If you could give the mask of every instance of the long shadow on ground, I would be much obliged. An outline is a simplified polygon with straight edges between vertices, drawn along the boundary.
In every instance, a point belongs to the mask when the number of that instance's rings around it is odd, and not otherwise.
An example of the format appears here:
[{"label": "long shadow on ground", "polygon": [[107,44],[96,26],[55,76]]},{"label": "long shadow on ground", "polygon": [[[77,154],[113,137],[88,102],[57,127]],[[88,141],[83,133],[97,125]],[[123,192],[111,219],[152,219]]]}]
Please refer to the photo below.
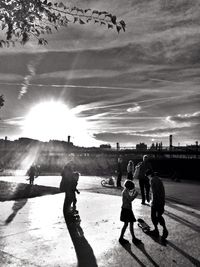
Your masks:
[{"label": "long shadow on ground", "polygon": [[80,267],[98,267],[94,253],[92,248],[86,239],[84,235],[83,229],[82,229],[80,225],[80,221],[73,221],[73,218],[66,213],[68,212],[64,212],[64,216],[67,227],[73,243],[76,253],[78,262],[77,266]]},{"label": "long shadow on ground", "polygon": [[20,200],[16,200],[13,205],[12,209],[13,211],[8,217],[5,221],[5,224],[7,224],[11,223],[17,214],[19,210],[23,208],[27,202],[28,199],[22,199]]},{"label": "long shadow on ground", "polygon": [[14,200],[21,199],[30,198],[44,195],[51,194],[55,194],[60,193],[60,192],[59,188],[45,186],[37,185],[33,185],[21,183],[17,183],[4,181],[0,181],[0,201]]},{"label": "long shadow on ground", "polygon": [[167,241],[167,244],[178,252],[183,256],[189,260],[190,262],[196,266],[200,266],[200,261],[196,259],[181,249],[173,243],[171,241]]},{"label": "long shadow on ground", "polygon": [[[154,261],[154,260],[147,252],[143,243],[142,243],[138,245],[137,246],[137,247],[147,258],[152,264],[153,266],[158,267],[160,266]],[[131,244],[129,243],[125,245],[123,245],[123,246],[126,251],[134,258],[141,267],[145,267],[146,265],[132,252],[131,248]]]}]

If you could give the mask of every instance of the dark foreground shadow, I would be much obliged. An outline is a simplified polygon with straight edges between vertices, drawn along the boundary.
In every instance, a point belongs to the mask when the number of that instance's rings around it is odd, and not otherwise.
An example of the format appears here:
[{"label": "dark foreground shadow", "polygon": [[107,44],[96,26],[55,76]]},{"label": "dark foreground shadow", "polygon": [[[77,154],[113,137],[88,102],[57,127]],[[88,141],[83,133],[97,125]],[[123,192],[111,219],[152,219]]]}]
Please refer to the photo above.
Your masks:
[{"label": "dark foreground shadow", "polygon": [[200,233],[200,226],[197,225],[193,223],[192,222],[185,219],[176,215],[177,214],[172,213],[168,211],[167,212],[166,210],[165,215],[186,226],[199,233]]},{"label": "dark foreground shadow", "polygon": [[19,210],[23,208],[27,202],[28,200],[29,194],[30,196],[31,187],[27,185],[24,189],[24,191],[27,193],[25,194],[27,198],[24,198],[16,200],[15,201],[12,208],[13,211],[8,217],[5,221],[5,225],[11,223],[17,214]]},{"label": "dark foreground shadow", "polygon": [[181,254],[186,258],[193,264],[196,266],[200,266],[200,261],[196,259],[184,251],[178,247],[173,243],[171,241],[167,241],[167,244]]},{"label": "dark foreground shadow", "polygon": [[137,247],[147,258],[152,264],[153,266],[158,267],[159,267],[159,266],[147,252],[143,243],[142,243],[138,245],[137,246]]},{"label": "dark foreground shadow", "polygon": [[71,217],[65,212],[64,211],[64,216],[66,224],[76,252],[78,262],[77,266],[80,267],[98,267],[94,253],[92,248],[86,239],[84,235],[84,233],[80,225],[80,221],[73,222]]},{"label": "dark foreground shadow", "polygon": [[129,243],[124,245],[123,246],[123,247],[134,259],[140,266],[145,267],[147,266],[132,252],[131,248],[131,244]]},{"label": "dark foreground shadow", "polygon": [[13,219],[14,219],[17,214],[19,210],[23,208],[27,202],[27,199],[23,199],[19,200],[16,200],[13,205],[12,209],[13,211],[8,217],[5,221],[5,225],[11,223]]},{"label": "dark foreground shadow", "polygon": [[[152,264],[153,266],[158,267],[159,267],[159,266],[147,252],[143,243],[141,243],[135,246],[146,256],[146,257]],[[124,245],[123,246],[126,251],[135,259],[140,266],[145,267],[147,266],[132,252],[131,248],[131,244],[129,242],[128,244]]]},{"label": "dark foreground shadow", "polygon": [[[198,214],[191,210],[187,209],[186,209],[183,207],[178,206],[170,202],[167,202],[167,206],[168,206],[174,209],[182,212],[187,214],[188,216],[188,214],[196,218],[200,219],[200,214]],[[193,209],[195,209],[194,207]],[[198,212],[198,209],[197,210]]]}]

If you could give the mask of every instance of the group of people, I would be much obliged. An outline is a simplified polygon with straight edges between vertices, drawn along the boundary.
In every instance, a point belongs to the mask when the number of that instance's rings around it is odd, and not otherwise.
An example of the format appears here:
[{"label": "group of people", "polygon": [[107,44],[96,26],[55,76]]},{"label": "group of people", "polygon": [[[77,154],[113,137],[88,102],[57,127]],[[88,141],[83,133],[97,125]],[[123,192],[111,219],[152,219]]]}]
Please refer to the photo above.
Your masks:
[{"label": "group of people", "polygon": [[134,230],[134,223],[136,220],[132,208],[132,201],[137,197],[138,193],[135,189],[135,185],[133,181],[135,172],[137,172],[137,178],[139,179],[139,183],[142,199],[141,205],[146,205],[145,201],[150,202],[150,198],[149,194],[151,189],[152,194],[151,205],[151,219],[154,226],[154,230],[148,232],[152,237],[159,237],[158,223],[164,228],[161,237],[163,241],[167,239],[168,233],[168,229],[167,231],[165,220],[163,216],[165,203],[165,191],[164,186],[162,180],[158,176],[153,170],[147,155],[143,156],[143,161],[136,165],[135,171],[132,161],[129,161],[127,168],[127,179],[124,184],[124,188],[122,192],[122,207],[121,212],[120,219],[124,224],[121,230],[121,234],[119,240],[120,244],[125,244],[129,241],[123,238],[128,225],[130,226],[130,232],[132,236],[132,242],[136,244],[140,243],[142,241],[135,237]]},{"label": "group of people", "polygon": [[[146,204],[145,201],[150,202],[149,192],[151,187],[152,194],[151,209],[151,219],[154,226],[154,230],[150,231],[149,234],[155,237],[159,237],[158,222],[163,228],[162,239],[165,240],[168,235],[168,231],[166,227],[165,221],[163,217],[165,202],[165,190],[162,181],[158,176],[153,170],[146,154],[143,158],[143,161],[136,165],[141,193],[142,199],[141,204]],[[121,230],[121,234],[119,240],[120,244],[126,244],[128,241],[124,237],[125,232],[129,224],[133,244],[139,244],[141,241],[134,235],[134,223],[136,220],[132,208],[132,201],[137,197],[138,193],[135,189],[135,185],[133,181],[134,177],[134,169],[133,162],[129,161],[127,168],[127,178],[124,184],[124,188],[122,192],[122,205],[121,210],[120,219],[124,224]],[[61,174],[60,191],[65,193],[65,198],[63,208],[63,213],[73,213],[76,209],[76,193],[81,193],[77,190],[77,186],[79,178],[79,173],[74,171],[71,164],[67,164],[64,168]],[[121,187],[121,177],[120,180],[120,184],[118,179],[117,181],[119,183],[116,185]],[[119,160],[118,163],[122,163]],[[122,173],[119,174],[122,176]]]},{"label": "group of people", "polygon": [[[139,183],[142,199],[142,204],[144,205],[146,204],[145,201],[150,202],[150,195],[149,197],[150,190],[150,186],[149,179],[146,174],[147,170],[153,171],[152,167],[148,159],[148,156],[146,155],[143,156],[143,161],[138,163],[134,168],[133,160],[129,160],[127,167],[127,180],[129,180],[133,181],[136,176],[139,181]],[[117,183],[117,187],[121,188],[122,170],[122,159],[120,156],[118,159],[118,168],[117,173],[118,171]]]}]

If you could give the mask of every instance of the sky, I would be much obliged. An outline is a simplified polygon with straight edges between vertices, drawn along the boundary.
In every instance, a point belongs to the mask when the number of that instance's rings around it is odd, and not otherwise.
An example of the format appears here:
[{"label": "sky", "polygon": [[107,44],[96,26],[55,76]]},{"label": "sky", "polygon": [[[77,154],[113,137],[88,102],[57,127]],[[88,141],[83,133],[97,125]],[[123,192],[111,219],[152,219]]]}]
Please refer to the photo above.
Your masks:
[{"label": "sky", "polygon": [[148,145],[161,141],[165,147],[169,145],[169,135],[173,134],[173,145],[189,145],[200,141],[200,47],[200,29],[199,25],[200,9],[200,2],[196,0],[102,0],[79,0],[69,3],[82,8],[88,8],[111,12],[116,15],[119,20],[123,19],[127,23],[126,31],[119,34],[115,31],[92,23],[85,25],[72,24],[46,37],[48,45],[44,47],[39,46],[32,40],[24,46],[17,45],[13,48],[0,48],[0,95],[4,94],[5,104],[0,110],[0,139],[6,136],[11,140],[26,137],[47,141],[51,139],[66,140],[69,134],[74,145],[85,146],[98,146],[102,144],[110,144],[114,147],[118,141],[121,147],[131,147],[143,142]]}]

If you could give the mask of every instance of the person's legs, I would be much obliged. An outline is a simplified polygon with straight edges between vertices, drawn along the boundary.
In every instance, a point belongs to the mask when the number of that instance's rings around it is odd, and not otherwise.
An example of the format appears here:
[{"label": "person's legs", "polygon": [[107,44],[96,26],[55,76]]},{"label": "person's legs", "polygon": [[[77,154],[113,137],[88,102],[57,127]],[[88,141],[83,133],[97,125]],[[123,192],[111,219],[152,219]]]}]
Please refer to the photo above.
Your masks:
[{"label": "person's legs", "polygon": [[120,172],[118,173],[117,182],[117,187],[121,187],[121,183],[122,173]]},{"label": "person's legs", "polygon": [[136,243],[140,243],[142,241],[140,240],[139,239],[135,237],[134,230],[134,223],[132,222],[131,221],[129,226],[130,228],[130,232],[132,236],[132,242],[136,244]]},{"label": "person's legs", "polygon": [[158,219],[157,212],[156,208],[152,206],[151,209],[151,219],[154,226],[154,230],[149,232],[151,233],[149,234],[151,234],[157,237],[158,235],[159,237],[158,224]]},{"label": "person's legs", "polygon": [[162,238],[166,239],[168,235],[168,229],[167,231],[165,220],[163,216],[162,216],[164,212],[164,207],[163,207],[159,209],[158,212],[158,221],[163,228],[163,231]]},{"label": "person's legs", "polygon": [[149,191],[150,193],[150,184],[149,179],[145,179],[144,185],[145,187],[146,194],[146,198],[147,202],[150,202]]},{"label": "person's legs", "polygon": [[145,199],[144,186],[144,180],[140,179],[142,180],[139,180],[139,184],[142,198],[142,204],[145,204]]},{"label": "person's legs", "polygon": [[128,240],[124,239],[124,235],[126,230],[128,226],[128,222],[124,222],[124,224],[121,230],[121,234],[119,240],[119,241],[122,245],[128,243]]},{"label": "person's legs", "polygon": [[124,222],[124,224],[121,231],[120,239],[123,239],[124,235],[128,225],[128,222]]}]

